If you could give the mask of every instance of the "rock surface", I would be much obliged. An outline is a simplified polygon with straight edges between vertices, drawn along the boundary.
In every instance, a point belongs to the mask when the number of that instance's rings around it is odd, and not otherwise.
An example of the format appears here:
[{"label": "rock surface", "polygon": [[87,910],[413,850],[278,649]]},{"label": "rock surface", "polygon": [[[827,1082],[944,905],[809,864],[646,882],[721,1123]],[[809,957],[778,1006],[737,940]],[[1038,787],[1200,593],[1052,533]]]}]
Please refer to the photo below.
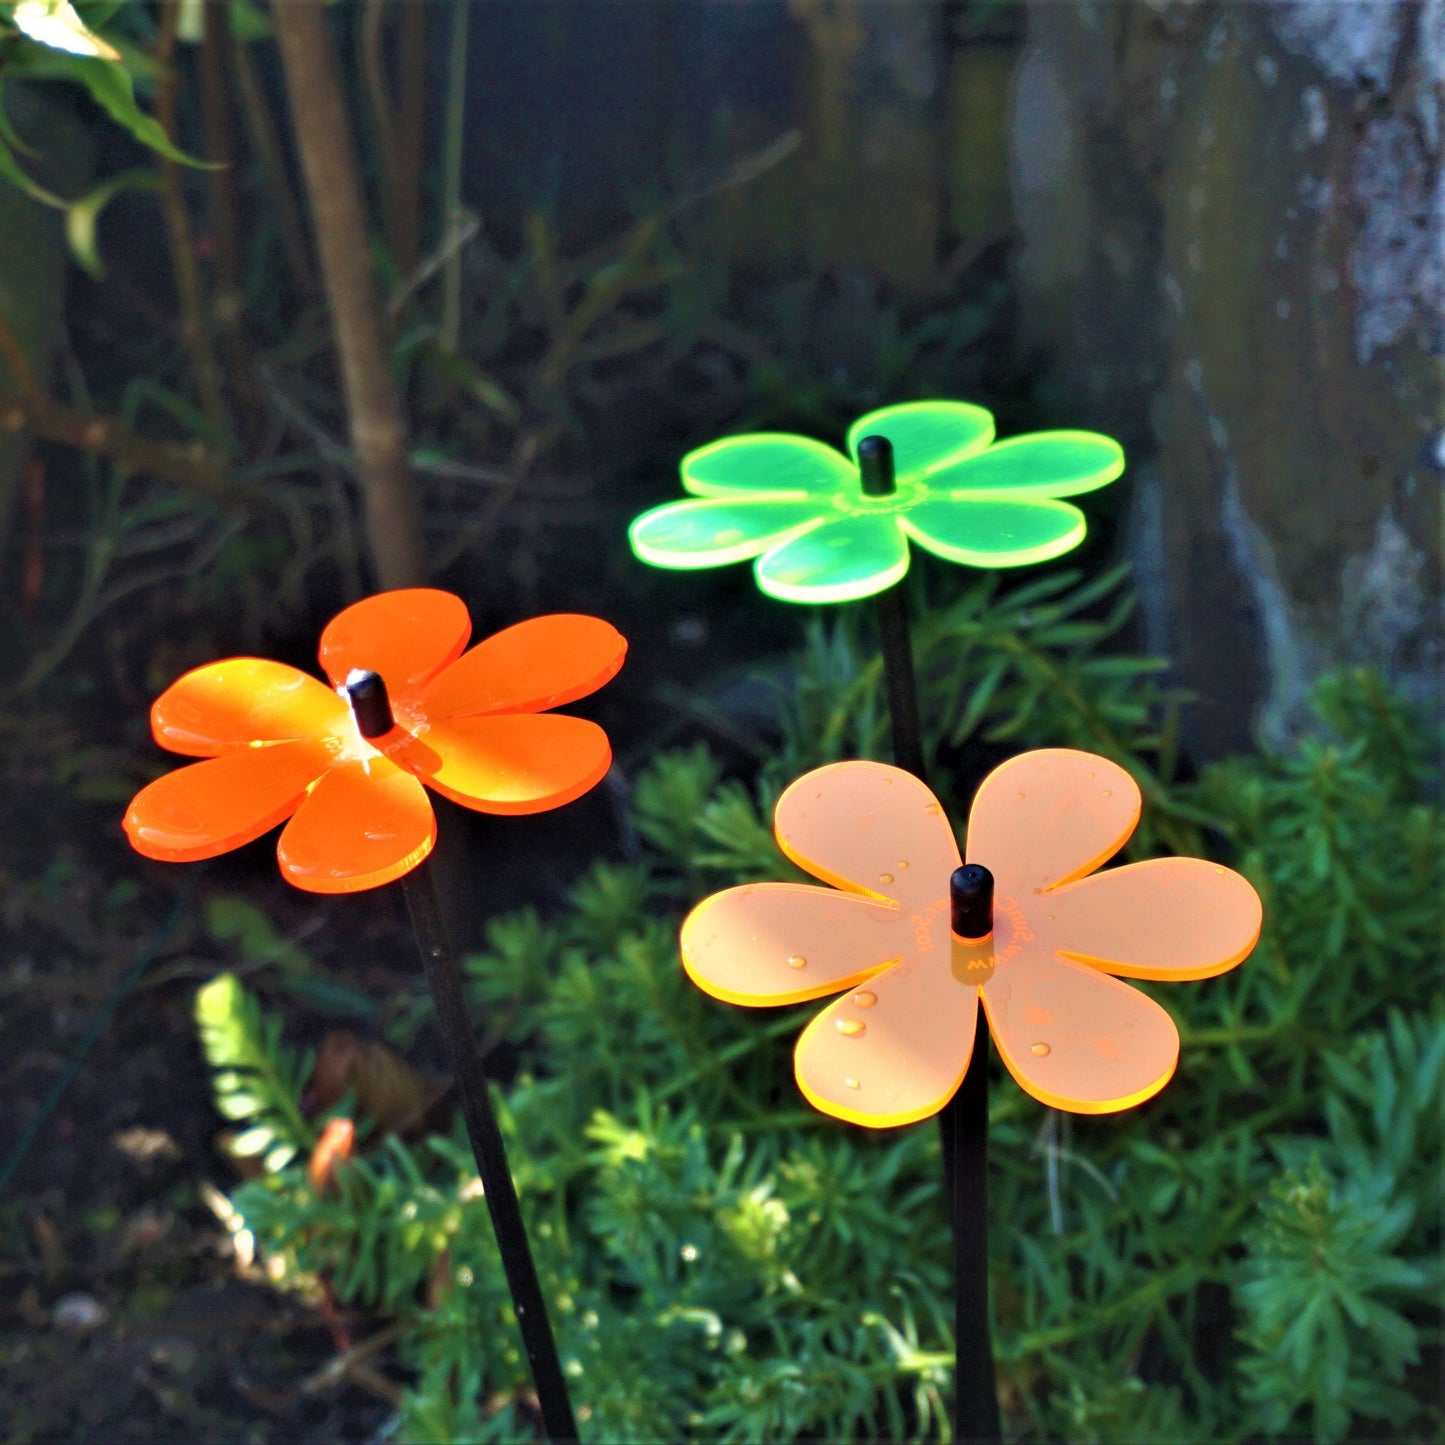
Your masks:
[{"label": "rock surface", "polygon": [[1115,5],[1070,0],[1029,6],[1029,34],[1016,72],[1011,130],[1014,208],[1025,243],[1018,262],[1031,341],[1053,356],[1061,408],[1121,437],[1132,458],[1131,544],[1154,646],[1174,656],[1183,682],[1198,694],[1191,743],[1202,756],[1285,737],[1302,723],[1304,695],[1318,671],[1349,662],[1373,663],[1422,700],[1434,698],[1438,672],[1439,488],[1445,469],[1445,416],[1441,412],[1442,200],[1439,135],[1445,3],[1327,0],[1252,6],[1181,0]]}]

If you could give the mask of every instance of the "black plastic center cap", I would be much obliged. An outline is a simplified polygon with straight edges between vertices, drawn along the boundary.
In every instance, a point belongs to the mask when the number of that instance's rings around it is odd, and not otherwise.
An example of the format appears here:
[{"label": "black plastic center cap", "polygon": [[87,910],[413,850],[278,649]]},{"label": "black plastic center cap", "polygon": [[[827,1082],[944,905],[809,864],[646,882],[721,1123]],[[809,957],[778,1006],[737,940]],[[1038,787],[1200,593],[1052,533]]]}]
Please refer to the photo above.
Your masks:
[{"label": "black plastic center cap", "polygon": [[963,940],[978,940],[989,936],[993,931],[994,878],[989,869],[977,864],[967,864],[956,869],[950,876],[950,917],[952,933]]},{"label": "black plastic center cap", "polygon": [[396,726],[384,680],[375,671],[354,668],[347,676],[344,687],[361,736],[369,739],[383,736]]}]

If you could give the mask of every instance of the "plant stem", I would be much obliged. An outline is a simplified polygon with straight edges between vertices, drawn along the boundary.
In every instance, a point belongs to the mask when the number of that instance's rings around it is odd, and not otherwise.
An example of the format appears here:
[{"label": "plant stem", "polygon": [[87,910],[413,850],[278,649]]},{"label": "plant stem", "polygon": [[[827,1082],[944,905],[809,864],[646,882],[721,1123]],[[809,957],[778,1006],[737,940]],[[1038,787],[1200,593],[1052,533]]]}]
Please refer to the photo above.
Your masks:
[{"label": "plant stem", "polygon": [[383,340],[358,171],[347,113],[328,28],[327,7],[318,0],[287,0],[271,10],[307,193],[343,380],[350,429],[366,511],[367,535],[380,586],[387,589],[417,585],[424,580],[425,568],[417,508],[410,488],[406,428]]},{"label": "plant stem", "polygon": [[[999,1441],[1001,1434],[989,1313],[987,1185],[988,1081],[988,1029],[980,1006],[972,1055],[961,1086],[939,1114],[946,1199],[954,1247],[955,1299],[955,1436],[960,1440]],[[876,598],[895,764],[927,782],[906,603],[899,583]]]},{"label": "plant stem", "polygon": [[424,863],[402,879],[406,901],[440,1026],[455,1075],[467,1127],[529,1363],[547,1438],[555,1444],[577,1440],[577,1431],[558,1354],[499,1129],[463,991],[460,973],[443,924],[440,903],[428,865]]},{"label": "plant stem", "polygon": [[[459,227],[461,211],[461,175],[463,162],[467,71],[467,27],[470,0],[454,0],[449,45],[449,59],[445,108],[443,181],[442,236],[450,236]],[[444,267],[442,309],[439,327],[439,343],[444,351],[455,352],[458,344],[461,308],[461,250],[459,246],[448,257]]]},{"label": "plant stem", "polygon": [[[182,193],[177,163],[164,154],[160,158],[163,203],[182,323],[182,332],[203,411],[216,443],[225,443],[229,430],[219,373],[211,343],[210,328],[188,210]],[[177,139],[176,115],[179,80],[176,51],[180,0],[169,0],[161,6],[156,53],[161,69],[155,100],[156,119],[170,141]]]},{"label": "plant stem", "polygon": [[253,359],[245,325],[246,296],[242,276],[241,241],[243,235],[235,188],[232,76],[235,70],[228,6],[203,6],[204,37],[200,53],[200,102],[207,157],[215,168],[206,172],[209,238],[214,250],[215,291],[210,315],[225,364],[226,380],[233,403],[238,430],[248,450],[259,450],[265,420],[256,390]]},{"label": "plant stem", "polygon": [[316,287],[305,231],[265,92],[251,54],[250,43],[233,38],[229,54],[234,64],[234,76],[251,147],[260,163],[268,191],[268,206],[277,227],[281,245],[287,259],[293,287],[301,297],[310,298]]},{"label": "plant stem", "polygon": [[130,471],[147,474],[213,500],[220,505],[249,505],[260,498],[253,488],[241,491],[223,487],[225,475],[224,460],[202,442],[183,444],[154,441],[138,436],[121,421],[76,410],[39,395],[0,388],[0,432],[28,432],[35,437],[109,458]]}]

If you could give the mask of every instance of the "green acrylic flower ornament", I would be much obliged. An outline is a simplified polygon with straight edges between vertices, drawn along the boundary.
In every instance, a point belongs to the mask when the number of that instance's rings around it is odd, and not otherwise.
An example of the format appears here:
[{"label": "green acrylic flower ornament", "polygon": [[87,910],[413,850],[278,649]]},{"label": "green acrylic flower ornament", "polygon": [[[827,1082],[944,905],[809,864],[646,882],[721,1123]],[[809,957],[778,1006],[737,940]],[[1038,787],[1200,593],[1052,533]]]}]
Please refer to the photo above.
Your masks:
[{"label": "green acrylic flower ornament", "polygon": [[757,584],[764,593],[793,603],[834,603],[876,594],[900,580],[909,568],[909,538],[944,560],[986,567],[1016,566],[1049,560],[1076,547],[1086,530],[1083,512],[1058,498],[1095,490],[1119,476],[1125,463],[1120,445],[1100,433],[1066,430],[1035,433],[995,443],[993,416],[982,408],[962,402],[930,401],[901,404],[870,412],[847,432],[847,456],[815,440],[791,434],[759,433],[725,438],[687,454],[681,465],[683,487],[699,499],[664,504],[637,516],[628,531],[633,550],[645,563],[686,570],[754,559]]}]

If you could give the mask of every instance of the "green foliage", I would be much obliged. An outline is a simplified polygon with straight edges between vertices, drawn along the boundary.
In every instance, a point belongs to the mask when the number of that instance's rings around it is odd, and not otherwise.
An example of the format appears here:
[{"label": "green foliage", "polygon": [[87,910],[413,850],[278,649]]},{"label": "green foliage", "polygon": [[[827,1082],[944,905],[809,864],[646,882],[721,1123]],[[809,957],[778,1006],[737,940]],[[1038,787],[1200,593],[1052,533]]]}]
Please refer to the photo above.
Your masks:
[{"label": "green foliage", "polygon": [[[1173,830],[1237,861],[1268,891],[1267,931],[1255,958],[1226,978],[1158,990],[1185,1037],[1180,1073],[1159,1098],[1127,1115],[1080,1119],[1044,1109],[997,1075],[991,1109],[992,1274],[1000,1379],[1010,1438],[1202,1441],[1301,1432],[1330,1440],[1386,1422],[1398,1432],[1429,1433],[1442,1423],[1423,1361],[1439,1340],[1440,1099],[1445,1047],[1429,964],[1439,931],[1436,814],[1423,795],[1423,729],[1372,677],[1342,676],[1320,690],[1321,735],[1278,757],[1232,760],[1187,787],[1172,779],[1164,742],[1167,707],[1141,663],[1089,667],[1120,608],[1116,579],[1091,591],[1062,573],[1023,597],[980,586],[919,626],[930,695],[957,692],[957,708],[925,707],[960,737],[1024,731],[1031,743],[1074,743],[1120,756],[1148,790],[1159,842]],[[738,877],[788,877],[768,826],[773,796],[788,774],[846,750],[877,751],[878,675],[845,627],[815,633],[784,698],[782,756],[752,790],[726,779],[702,747],[655,757],[634,784],[635,859],[594,865],[555,918],[524,910],[492,921],[483,951],[465,961],[470,992],[484,1029],[521,1047],[524,1070],[497,1103],[585,1438],[612,1441],[946,1440],[953,1344],[949,1256],[936,1129],[864,1132],[815,1115],[795,1092],[789,1052],[810,1008],[755,1012],[722,1005],[690,986],[676,960],[676,928],[687,907]],[[471,1157],[457,1129],[407,1146],[391,1139],[342,1167],[319,1198],[296,1161],[238,1189],[233,1204],[283,1280],[323,1279],[341,1301],[397,1320],[400,1359],[415,1372],[399,1418],[402,1439],[528,1440],[527,1375]],[[222,1077],[238,1073],[237,1059],[210,1047]],[[969,701],[1006,654],[984,706]],[[1368,918],[1387,920],[1388,942],[1374,938]]]},{"label": "green foliage", "polygon": [[[122,11],[121,19],[133,19],[139,7],[81,3],[73,7],[65,0],[4,0],[0,5],[0,87],[6,79],[64,81],[80,87],[107,116],[152,152],[185,165],[200,164],[173,145],[160,124],[137,104],[136,77],[149,78],[153,67],[146,55],[122,41],[123,49],[110,42],[117,38],[98,33]],[[33,180],[17,156],[28,151],[5,119],[0,99],[0,177],[38,202],[65,210],[67,239],[77,260],[94,278],[103,275],[95,234],[100,212],[121,190],[159,188],[155,175],[144,170],[128,170],[107,178],[84,195],[70,200],[57,196]]]},{"label": "green foliage", "polygon": [[[1353,1419],[1386,1420],[1398,1429],[1418,1415],[1418,1401],[1398,1384],[1419,1361],[1422,1332],[1416,1321],[1438,1305],[1441,1283],[1439,1226],[1445,1186],[1440,1170],[1440,1101],[1445,1083],[1445,1017],[1438,1011],[1409,1018],[1392,1012],[1386,1029],[1360,1039],[1347,1057],[1329,1054],[1325,1062],[1337,1091],[1326,1098],[1327,1139],[1292,1137],[1271,1141],[1272,1152],[1285,1167],[1245,1242],[1248,1253],[1237,1290],[1248,1351],[1241,1364],[1253,1427],[1270,1434],[1293,1433],[1303,1422],[1316,1440],[1345,1439]],[[1280,1394],[1276,1382],[1283,1374],[1296,1382],[1290,1394]]]},{"label": "green foliage", "polygon": [[242,1129],[229,1145],[230,1153],[239,1157],[263,1156],[267,1169],[280,1169],[314,1142],[314,1133],[300,1111],[299,1096],[312,1064],[310,1056],[299,1058],[281,1045],[281,1020],[263,1017],[256,1001],[232,974],[222,974],[197,992],[195,1015],[203,1050],[214,1072],[213,1085],[218,1113]]}]

